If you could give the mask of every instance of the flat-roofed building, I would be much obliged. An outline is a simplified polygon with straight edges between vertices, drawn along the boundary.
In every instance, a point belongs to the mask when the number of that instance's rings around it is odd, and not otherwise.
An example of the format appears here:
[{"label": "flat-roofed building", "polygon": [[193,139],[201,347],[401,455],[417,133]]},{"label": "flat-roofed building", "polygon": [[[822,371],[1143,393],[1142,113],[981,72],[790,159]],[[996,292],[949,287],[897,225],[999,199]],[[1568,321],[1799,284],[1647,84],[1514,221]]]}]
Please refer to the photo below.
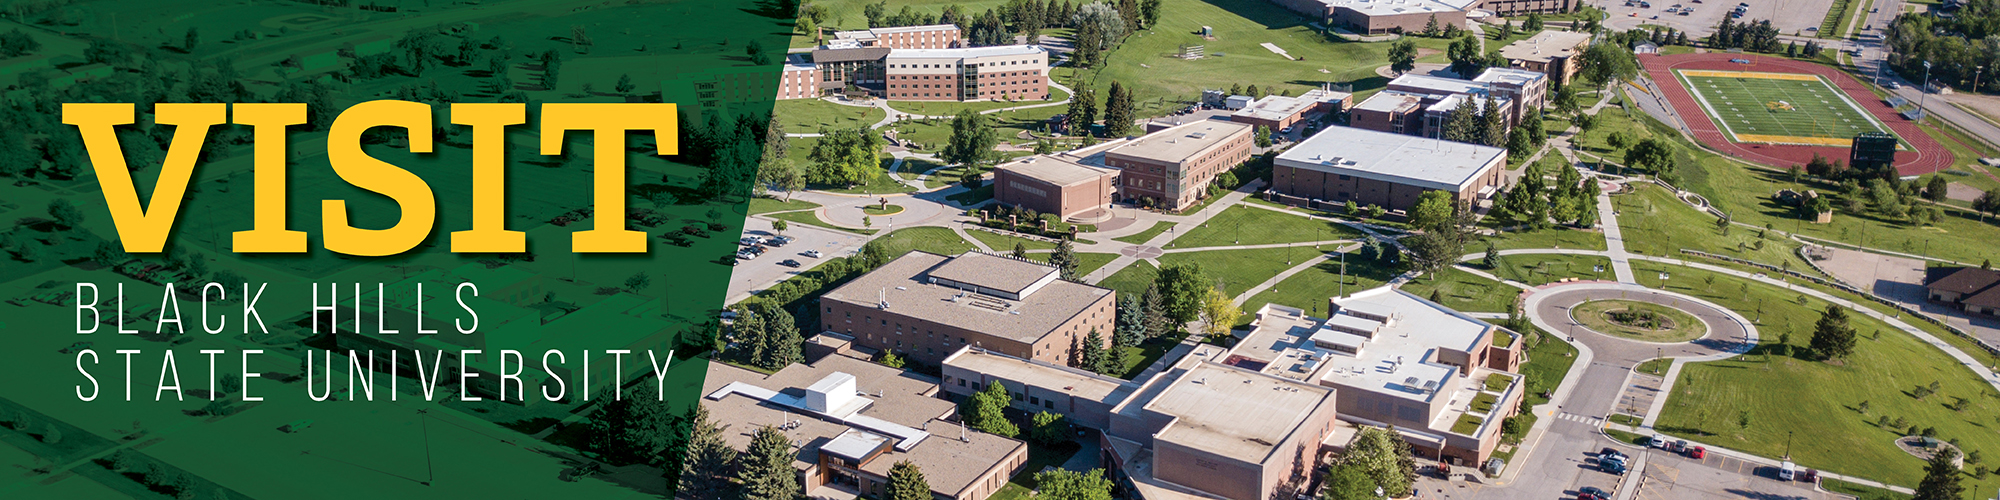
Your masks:
[{"label": "flat-roofed building", "polygon": [[1349,123],[1352,127],[1391,133],[1413,135],[1421,135],[1423,131],[1424,95],[1388,90],[1383,90],[1362,101],[1349,111]]},{"label": "flat-roofed building", "polygon": [[1113,290],[1059,279],[1059,269],[1039,262],[977,252],[951,257],[919,251],[908,253],[820,297],[822,330],[851,338],[854,346],[876,350],[891,350],[911,360],[935,366],[961,347],[976,346],[1019,357],[1064,365],[1076,363],[1081,344],[1093,329],[1108,343],[1115,314]]},{"label": "flat-roofed building", "polygon": [[1255,126],[1267,127],[1274,133],[1304,120],[1309,113],[1336,113],[1342,111],[1351,97],[1349,93],[1314,88],[1298,96],[1269,95],[1249,104],[1231,115],[1230,121]]},{"label": "flat-roofed building", "polygon": [[1479,0],[1272,0],[1279,5],[1311,17],[1325,20],[1331,25],[1358,33],[1371,35],[1421,32],[1435,18],[1439,26],[1451,25],[1466,28],[1466,12]]},{"label": "flat-roofed building", "polygon": [[942,369],[944,391],[955,399],[965,397],[995,382],[1001,383],[1013,396],[1012,407],[1028,413],[1049,411],[1061,414],[1077,424],[1094,429],[1109,429],[1112,408],[1138,389],[1138,384],[1072,367],[1010,356],[975,347],[967,347],[956,352],[943,362]]},{"label": "flat-roofed building", "polygon": [[882,47],[894,49],[941,49],[958,47],[961,36],[961,29],[953,24],[874,28],[866,30],[838,31],[829,45],[850,45],[862,47]]},{"label": "flat-roofed building", "polygon": [[1500,49],[1500,53],[1511,67],[1545,74],[1557,85],[1566,85],[1573,80],[1581,65],[1581,55],[1591,40],[1590,33],[1545,30],[1526,39],[1515,41]]},{"label": "flat-roofed building", "polygon": [[824,92],[820,85],[820,71],[807,54],[788,54],[780,79],[777,100],[815,98],[821,96]]},{"label": "flat-roofed building", "polygon": [[1441,456],[1454,463],[1483,465],[1499,442],[1501,421],[1515,414],[1525,389],[1524,381],[1517,373],[1522,344],[1520,336],[1389,286],[1329,301],[1329,317],[1315,319],[1299,309],[1273,304],[1258,311],[1250,333],[1227,355],[1228,363],[1333,389],[1338,396],[1340,419],[1363,425],[1392,426],[1424,456]]},{"label": "flat-roofed building", "polygon": [[891,51],[883,62],[886,72],[884,96],[893,100],[943,100],[962,101],[985,100],[1039,100],[1047,98],[1047,83],[1048,51],[1037,45],[1009,45],[983,47],[939,49],[898,49]]},{"label": "flat-roofed building", "polygon": [[1183,209],[1206,197],[1209,184],[1215,177],[1248,160],[1254,145],[1253,127],[1244,124],[1212,120],[1201,120],[1183,124],[1141,136],[1105,153],[1105,166],[1120,169],[1120,192],[1122,197],[1171,210]]},{"label": "flat-roofed building", "polygon": [[1275,158],[1272,190],[1287,197],[1337,203],[1351,200],[1360,205],[1377,205],[1393,210],[1406,210],[1413,207],[1423,191],[1440,190],[1452,193],[1459,202],[1472,205],[1496,191],[1500,185],[1506,154],[1505,149],[1332,125],[1294,146]]},{"label": "flat-roofed building", "polygon": [[1022,207],[1066,218],[1096,209],[1107,208],[1113,201],[1118,186],[1119,170],[1083,163],[1080,158],[1064,154],[1050,154],[1025,157],[996,167],[993,181],[994,199],[1002,204]]},{"label": "flat-roofed building", "polygon": [[827,487],[886,499],[889,470],[895,463],[908,460],[920,467],[935,499],[947,500],[983,500],[1002,488],[1027,462],[1027,445],[1021,441],[967,429],[949,419],[957,410],[953,403],[940,397],[936,381],[926,376],[844,356],[828,356],[810,364],[793,364],[769,376],[721,362],[709,362],[701,400],[714,420],[725,423],[722,439],[739,451],[747,448],[755,432],[763,426],[775,426],[797,445],[793,464],[805,494]]},{"label": "flat-roofed building", "polygon": [[1519,123],[1529,113],[1537,112],[1542,109],[1547,96],[1549,77],[1539,72],[1515,68],[1489,68],[1473,79],[1477,82],[1487,84],[1492,91],[1511,104],[1510,126]]}]

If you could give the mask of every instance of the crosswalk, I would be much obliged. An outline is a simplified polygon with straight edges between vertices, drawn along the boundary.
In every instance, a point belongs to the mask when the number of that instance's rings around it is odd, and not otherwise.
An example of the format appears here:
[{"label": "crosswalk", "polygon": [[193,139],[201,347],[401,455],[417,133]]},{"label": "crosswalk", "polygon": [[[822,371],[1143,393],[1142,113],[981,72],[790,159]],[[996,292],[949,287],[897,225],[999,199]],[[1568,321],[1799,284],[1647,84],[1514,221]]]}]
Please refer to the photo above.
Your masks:
[{"label": "crosswalk", "polygon": [[1600,417],[1582,415],[1565,412],[1561,412],[1556,417],[1560,419],[1595,426],[1603,424],[1604,419]]}]

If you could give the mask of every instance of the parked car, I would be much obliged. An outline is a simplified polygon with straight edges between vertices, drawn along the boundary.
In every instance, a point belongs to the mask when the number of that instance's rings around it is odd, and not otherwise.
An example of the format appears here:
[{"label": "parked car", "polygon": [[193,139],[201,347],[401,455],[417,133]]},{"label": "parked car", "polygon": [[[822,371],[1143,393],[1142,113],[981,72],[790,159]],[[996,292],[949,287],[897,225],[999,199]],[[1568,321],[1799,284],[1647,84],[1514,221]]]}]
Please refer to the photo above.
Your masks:
[{"label": "parked car", "polygon": [[1600,459],[1598,466],[1599,470],[1606,473],[1616,475],[1621,475],[1628,471],[1624,461],[1610,460],[1604,460]]},{"label": "parked car", "polygon": [[1626,455],[1612,448],[1606,447],[1601,450],[1598,455],[1599,460],[1604,460],[1608,459],[1621,461],[1626,459]]},{"label": "parked car", "polygon": [[802,265],[799,261],[791,259],[787,259],[780,262],[779,264],[786,267],[797,268],[801,267]]},{"label": "parked car", "polygon": [[752,260],[758,255],[756,254],[745,251],[741,251],[734,255],[739,260]]},{"label": "parked car", "polygon": [[1793,481],[1797,477],[1798,469],[1795,464],[1789,461],[1782,462],[1777,474],[1778,480],[1789,481]]},{"label": "parked car", "polygon": [[1686,440],[1676,440],[1668,450],[1673,452],[1680,453],[1684,452],[1688,448],[1689,444]]},{"label": "parked car", "polygon": [[1894,90],[1899,89],[1902,87],[1900,83],[1892,81],[1887,84],[1887,88]]},{"label": "parked car", "polygon": [[1694,446],[1687,450],[1686,454],[1689,458],[1698,460],[1705,458],[1706,451],[1704,446]]},{"label": "parked car", "polygon": [[1799,476],[1797,480],[1803,482],[1814,484],[1818,484],[1819,478],[1818,471],[1815,469],[1805,469]]},{"label": "parked car", "polygon": [[1577,500],[1610,500],[1612,497],[1611,493],[1596,487],[1586,486],[1579,489],[1577,496]]},{"label": "parked car", "polygon": [[1655,448],[1667,449],[1670,442],[1667,437],[1661,434],[1653,434],[1649,441],[1649,446]]},{"label": "parked car", "polygon": [[800,253],[800,255],[811,258],[821,258],[823,254],[817,250],[808,250]]}]

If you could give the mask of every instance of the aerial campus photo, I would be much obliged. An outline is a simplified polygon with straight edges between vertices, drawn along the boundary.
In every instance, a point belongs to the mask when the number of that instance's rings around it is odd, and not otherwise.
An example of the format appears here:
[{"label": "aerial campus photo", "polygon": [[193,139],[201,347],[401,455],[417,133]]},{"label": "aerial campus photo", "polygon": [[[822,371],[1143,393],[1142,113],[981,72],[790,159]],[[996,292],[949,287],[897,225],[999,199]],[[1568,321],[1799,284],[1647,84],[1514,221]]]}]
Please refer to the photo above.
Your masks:
[{"label": "aerial campus photo", "polygon": [[[674,498],[692,500],[2000,499],[2000,182],[2000,2],[1986,0],[1372,0],[0,0],[0,240],[0,498]],[[618,227],[620,214],[640,252],[590,255],[584,234]],[[410,220],[427,220],[405,252],[344,251],[390,240]],[[335,123],[401,103],[413,118],[348,128]],[[289,219],[298,250],[251,250]],[[502,226],[525,242],[493,251],[470,235]],[[404,173],[390,182],[349,171],[356,156]],[[172,237],[148,249],[133,224],[172,228]],[[560,115],[561,105],[607,105],[590,117]],[[422,186],[423,209],[388,184]]]}]

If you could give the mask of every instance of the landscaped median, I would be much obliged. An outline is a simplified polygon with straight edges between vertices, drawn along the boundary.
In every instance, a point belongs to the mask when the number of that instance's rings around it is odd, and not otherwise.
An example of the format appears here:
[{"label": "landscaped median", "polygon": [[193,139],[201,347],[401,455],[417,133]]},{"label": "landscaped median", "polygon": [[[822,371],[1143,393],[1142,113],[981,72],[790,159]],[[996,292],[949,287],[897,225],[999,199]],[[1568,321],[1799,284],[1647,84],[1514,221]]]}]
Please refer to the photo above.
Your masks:
[{"label": "landscaped median", "polygon": [[1707,333],[1707,327],[1701,320],[1686,312],[1669,306],[1629,300],[1610,299],[1585,302],[1571,308],[1571,317],[1586,328],[1601,333],[1634,340],[1657,343],[1685,342],[1700,338]]}]

